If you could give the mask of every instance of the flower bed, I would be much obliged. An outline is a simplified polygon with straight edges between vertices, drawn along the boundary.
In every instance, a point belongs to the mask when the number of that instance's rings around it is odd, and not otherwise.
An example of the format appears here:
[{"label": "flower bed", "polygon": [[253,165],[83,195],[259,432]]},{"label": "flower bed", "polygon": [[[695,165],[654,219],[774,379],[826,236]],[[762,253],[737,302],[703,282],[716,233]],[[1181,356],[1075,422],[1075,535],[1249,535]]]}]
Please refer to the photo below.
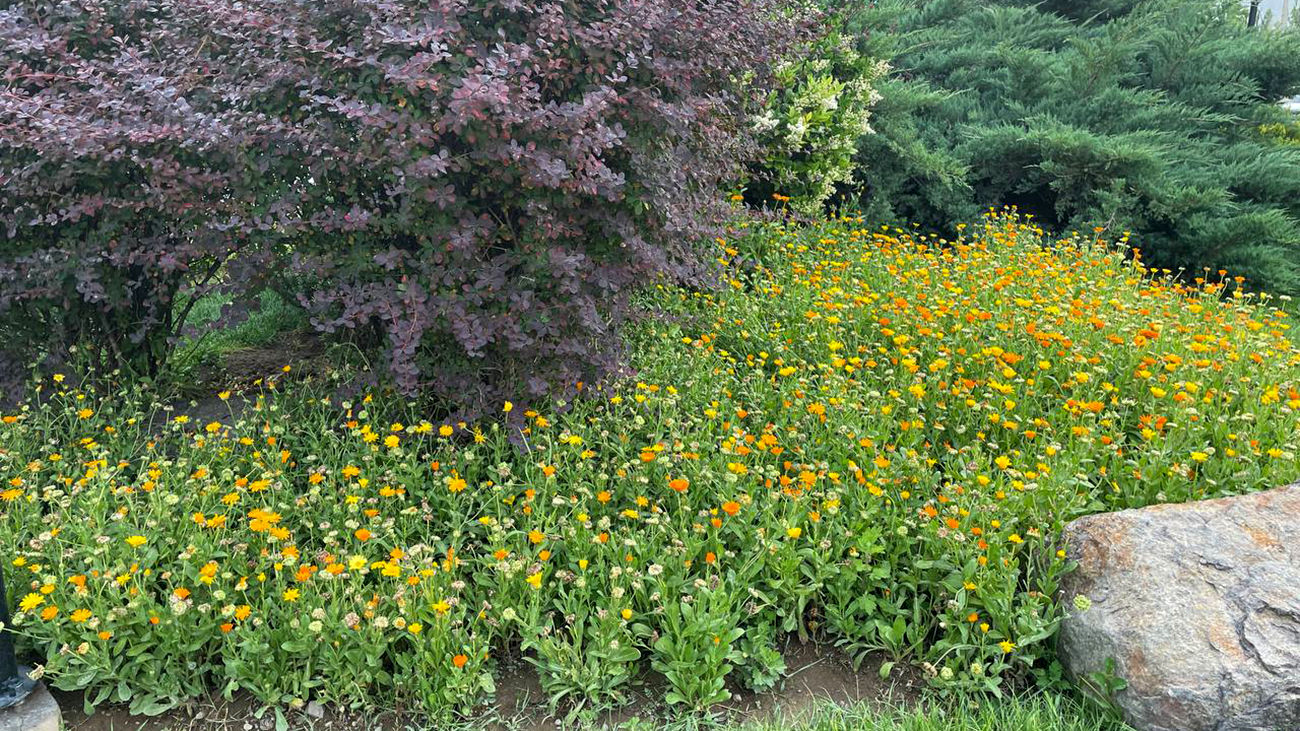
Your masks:
[{"label": "flower bed", "polygon": [[16,538],[8,574],[18,634],[57,688],[88,688],[90,702],[129,701],[136,712],[158,711],[208,689],[249,692],[267,704],[297,704],[309,699],[371,707],[408,704],[438,715],[468,709],[491,689],[494,662],[518,650],[537,664],[553,701],[618,702],[621,690],[648,668],[666,677],[672,702],[699,709],[727,698],[728,680],[763,689],[784,670],[773,641],[788,632],[832,641],[856,656],[878,649],[920,667],[938,687],[996,689],[1032,680],[1059,682],[1051,640],[1063,609],[1052,596],[1066,564],[1054,541],[1063,522],[1087,512],[1250,491],[1295,479],[1300,351],[1287,337],[1290,318],[1222,280],[1176,285],[1089,236],[1054,242],[1015,217],[996,215],[949,243],[845,219],[810,228],[759,227],[739,234],[722,258],[751,253],[764,265],[709,293],[663,287],[653,298],[667,313],[633,335],[635,379],[547,413],[521,413],[506,402],[500,424],[441,423],[393,396],[325,399],[330,384],[269,380],[227,399],[228,417],[196,420],[152,402],[146,390],[103,394],[58,376],[41,384],[36,405],[6,414],[0,429],[0,534]]}]

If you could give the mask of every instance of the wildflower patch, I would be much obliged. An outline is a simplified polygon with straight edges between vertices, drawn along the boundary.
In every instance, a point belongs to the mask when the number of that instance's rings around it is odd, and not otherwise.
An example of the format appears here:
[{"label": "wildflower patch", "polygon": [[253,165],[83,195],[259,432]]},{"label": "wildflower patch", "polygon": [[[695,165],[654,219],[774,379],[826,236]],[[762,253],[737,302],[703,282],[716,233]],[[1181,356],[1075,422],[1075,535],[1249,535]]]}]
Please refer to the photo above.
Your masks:
[{"label": "wildflower patch", "polygon": [[917,667],[940,689],[993,689],[1060,682],[1050,644],[1064,610],[1054,596],[1068,565],[1057,541],[1064,522],[1090,512],[1248,492],[1295,479],[1300,362],[1288,316],[1222,278],[1176,284],[1091,236],[1055,241],[1014,217],[996,215],[949,242],[843,219],[808,228],[748,226],[724,245],[753,254],[762,266],[712,293],[661,286],[649,299],[666,314],[631,333],[635,380],[587,390],[587,398],[545,411],[500,406],[508,421],[477,424],[441,421],[389,393],[339,401],[327,382],[275,383],[228,398],[229,418],[185,419],[142,387],[105,393],[60,377],[40,383],[30,403],[0,420],[0,534],[14,537],[9,577],[19,640],[56,687],[87,689],[89,702],[128,701],[141,713],[163,709],[205,691],[248,692],[266,704],[412,705],[439,716],[468,710],[492,691],[495,664],[518,651],[538,666],[546,693],[559,702],[617,703],[642,673],[653,668],[669,680],[669,702],[697,709],[726,700],[730,681],[766,688],[784,671],[775,641],[789,632],[835,643],[857,658],[879,651]]}]

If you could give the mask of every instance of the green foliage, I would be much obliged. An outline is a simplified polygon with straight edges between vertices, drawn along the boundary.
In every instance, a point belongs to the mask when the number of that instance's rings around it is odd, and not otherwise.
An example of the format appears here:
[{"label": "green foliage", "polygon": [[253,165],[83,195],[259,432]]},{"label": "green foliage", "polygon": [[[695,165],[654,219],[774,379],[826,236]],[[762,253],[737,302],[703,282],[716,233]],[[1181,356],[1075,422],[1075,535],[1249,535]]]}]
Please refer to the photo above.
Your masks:
[{"label": "green foliage", "polygon": [[897,707],[881,709],[877,704],[867,704],[846,708],[828,704],[808,720],[794,727],[782,719],[742,727],[740,731],[904,731],[1123,731],[1130,728],[1109,714],[1084,705],[1067,696],[1051,694],[1030,694],[1005,698],[991,702],[957,701],[945,704],[930,704],[914,707]]},{"label": "green foliage", "polygon": [[876,56],[890,58],[897,72],[879,86],[884,97],[872,119],[878,134],[864,141],[857,160],[867,185],[861,207],[868,213],[947,232],[985,206],[1015,205],[1050,229],[1129,231],[1151,264],[1197,277],[1207,268],[1245,276],[1255,286],[1278,292],[1300,292],[1300,149],[1283,144],[1290,120],[1275,102],[1300,88],[1300,33],[1246,28],[1239,5],[1217,0],[1066,2],[939,0],[923,3],[889,0],[859,12],[854,24]]},{"label": "green foliage", "polygon": [[[694,710],[701,710],[730,699],[731,695],[725,684],[726,678],[736,663],[743,659],[736,644],[745,632],[739,624],[741,606],[731,594],[741,587],[725,586],[718,588],[701,590],[679,602],[671,601],[665,605],[657,640],[653,641],[652,667],[666,678],[670,687],[665,699],[669,704],[680,704]],[[638,632],[647,637],[657,634],[645,625],[639,625]]]},{"label": "green foliage", "polygon": [[[860,53],[847,35],[834,26],[812,44],[800,55],[777,68],[775,85],[764,110],[751,120],[755,136],[767,156],[749,170],[745,196],[754,205],[770,201],[773,195],[789,197],[791,206],[802,213],[819,214],[838,189],[852,182],[860,139],[870,135],[871,108],[880,98],[873,85],[888,71],[888,64]],[[838,16],[831,17],[834,24],[842,22]]]}]

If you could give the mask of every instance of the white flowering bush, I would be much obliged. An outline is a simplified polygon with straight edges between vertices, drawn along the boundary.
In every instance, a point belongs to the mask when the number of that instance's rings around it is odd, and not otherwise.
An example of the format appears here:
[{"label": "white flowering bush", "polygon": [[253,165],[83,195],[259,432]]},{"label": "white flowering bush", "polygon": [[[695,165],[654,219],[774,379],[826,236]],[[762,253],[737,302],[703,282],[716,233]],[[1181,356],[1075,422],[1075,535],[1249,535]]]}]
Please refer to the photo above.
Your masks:
[{"label": "white flowering bush", "polygon": [[816,42],[802,58],[787,61],[777,68],[777,83],[763,112],[750,119],[753,130],[767,152],[763,162],[751,169],[745,196],[753,202],[777,199],[806,214],[818,214],[835,193],[836,187],[853,179],[854,157],[861,137],[871,133],[870,121],[871,109],[880,97],[873,84],[890,70],[887,61],[870,59],[856,51],[849,37],[834,31]]}]

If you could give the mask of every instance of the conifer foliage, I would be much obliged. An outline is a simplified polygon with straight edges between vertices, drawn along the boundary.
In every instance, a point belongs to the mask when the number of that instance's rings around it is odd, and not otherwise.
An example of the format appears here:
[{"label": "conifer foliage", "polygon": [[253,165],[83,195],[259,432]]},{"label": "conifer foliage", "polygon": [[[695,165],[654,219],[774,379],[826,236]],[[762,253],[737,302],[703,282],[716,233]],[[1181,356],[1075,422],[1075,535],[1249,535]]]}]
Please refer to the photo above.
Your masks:
[{"label": "conifer foliage", "polygon": [[1300,151],[1265,133],[1288,117],[1275,102],[1300,90],[1300,35],[1248,27],[1239,4],[1214,0],[1100,0],[1085,2],[931,0],[924,2],[883,2],[858,17],[878,55],[892,53],[897,74],[881,87],[884,100],[873,117],[878,134],[864,141],[858,167],[868,183],[865,209],[945,231],[989,205],[1015,204],[1048,228],[1081,230],[1102,225],[1116,235],[1127,230],[1150,263],[1198,276],[1206,269],[1226,269],[1267,290],[1300,292]]}]

